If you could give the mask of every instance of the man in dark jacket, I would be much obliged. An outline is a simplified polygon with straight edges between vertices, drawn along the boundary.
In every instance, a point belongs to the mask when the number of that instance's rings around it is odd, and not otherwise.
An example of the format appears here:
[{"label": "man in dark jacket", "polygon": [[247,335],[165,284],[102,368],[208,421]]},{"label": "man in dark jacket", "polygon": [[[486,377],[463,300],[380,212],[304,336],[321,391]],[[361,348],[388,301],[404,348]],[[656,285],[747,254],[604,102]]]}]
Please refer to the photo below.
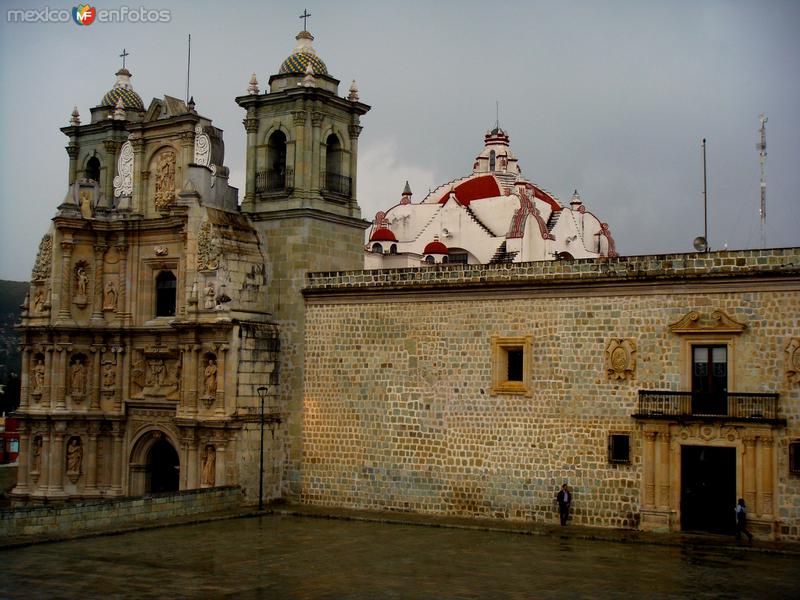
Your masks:
[{"label": "man in dark jacket", "polygon": [[572,498],[566,481],[562,486],[556,497],[559,506],[560,522],[562,526],[566,525],[568,517]]},{"label": "man in dark jacket", "polygon": [[736,537],[737,541],[741,541],[742,532],[747,535],[748,540],[752,545],[753,536],[746,528],[747,519],[745,502],[743,498],[739,498],[738,503],[735,508],[736,520]]}]

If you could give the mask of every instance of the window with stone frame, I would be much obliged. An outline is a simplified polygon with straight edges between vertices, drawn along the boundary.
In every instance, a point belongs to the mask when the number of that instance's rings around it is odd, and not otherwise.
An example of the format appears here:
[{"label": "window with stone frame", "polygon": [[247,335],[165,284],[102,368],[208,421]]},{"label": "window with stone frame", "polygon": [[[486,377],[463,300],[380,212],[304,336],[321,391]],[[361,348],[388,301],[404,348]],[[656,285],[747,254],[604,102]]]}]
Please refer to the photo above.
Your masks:
[{"label": "window with stone frame", "polygon": [[631,460],[630,455],[630,434],[612,433],[608,437],[608,461],[612,464],[630,464]]},{"label": "window with stone frame", "polygon": [[796,475],[800,475],[800,441],[795,440],[789,443],[789,473]]},{"label": "window with stone frame", "polygon": [[155,279],[155,283],[156,317],[168,317],[175,316],[176,312],[177,279],[171,271],[167,270],[163,270],[158,273]]},{"label": "window with stone frame", "polygon": [[528,396],[532,395],[531,378],[531,354],[532,336],[510,337],[492,336],[492,382],[491,391],[492,395],[503,394],[518,394]]}]

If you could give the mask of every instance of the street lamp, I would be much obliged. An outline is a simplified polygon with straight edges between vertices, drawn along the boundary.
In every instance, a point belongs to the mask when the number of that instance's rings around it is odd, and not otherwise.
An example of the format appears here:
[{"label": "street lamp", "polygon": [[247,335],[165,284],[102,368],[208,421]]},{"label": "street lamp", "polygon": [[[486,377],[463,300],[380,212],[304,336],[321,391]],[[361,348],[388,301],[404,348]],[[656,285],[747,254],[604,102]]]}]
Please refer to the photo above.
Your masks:
[{"label": "street lamp", "polygon": [[262,386],[257,389],[260,399],[260,448],[259,491],[259,497],[258,510],[263,511],[263,488],[264,466],[264,425],[265,421],[264,406],[264,401],[267,391],[267,387]]}]

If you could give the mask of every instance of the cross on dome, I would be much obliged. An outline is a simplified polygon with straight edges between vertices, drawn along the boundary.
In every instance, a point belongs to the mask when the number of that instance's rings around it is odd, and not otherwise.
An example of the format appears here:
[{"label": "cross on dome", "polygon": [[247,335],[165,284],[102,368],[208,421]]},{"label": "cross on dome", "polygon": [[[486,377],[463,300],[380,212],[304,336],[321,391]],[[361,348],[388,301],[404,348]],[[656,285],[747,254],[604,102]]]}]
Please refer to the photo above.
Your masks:
[{"label": "cross on dome", "polygon": [[303,27],[304,31],[307,31],[307,18],[311,16],[311,13],[308,13],[307,9],[304,8],[304,13],[298,17],[304,20],[304,24]]},{"label": "cross on dome", "polygon": [[123,52],[119,55],[123,60],[122,67],[124,70],[126,67],[126,57],[130,55],[131,54],[127,52],[125,48],[123,48]]}]

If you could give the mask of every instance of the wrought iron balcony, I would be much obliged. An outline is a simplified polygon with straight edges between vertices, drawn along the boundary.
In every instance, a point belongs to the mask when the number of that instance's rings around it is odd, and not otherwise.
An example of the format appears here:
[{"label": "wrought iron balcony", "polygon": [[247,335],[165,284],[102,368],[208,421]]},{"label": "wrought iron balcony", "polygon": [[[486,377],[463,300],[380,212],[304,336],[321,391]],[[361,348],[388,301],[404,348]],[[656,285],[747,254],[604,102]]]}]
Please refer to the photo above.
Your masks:
[{"label": "wrought iron balcony", "polygon": [[735,393],[711,394],[696,392],[684,392],[653,390],[639,390],[638,408],[634,418],[676,419],[695,418],[755,422],[785,423],[785,419],[778,419],[778,405],[779,393]]},{"label": "wrought iron balcony", "polygon": [[336,194],[347,197],[351,197],[352,185],[352,181],[350,177],[344,176],[336,173],[322,172],[321,175],[321,185],[322,191]]},{"label": "wrought iron balcony", "polygon": [[293,174],[293,169],[277,170],[270,169],[270,170],[256,172],[256,193],[272,193],[285,191],[292,188]]}]

